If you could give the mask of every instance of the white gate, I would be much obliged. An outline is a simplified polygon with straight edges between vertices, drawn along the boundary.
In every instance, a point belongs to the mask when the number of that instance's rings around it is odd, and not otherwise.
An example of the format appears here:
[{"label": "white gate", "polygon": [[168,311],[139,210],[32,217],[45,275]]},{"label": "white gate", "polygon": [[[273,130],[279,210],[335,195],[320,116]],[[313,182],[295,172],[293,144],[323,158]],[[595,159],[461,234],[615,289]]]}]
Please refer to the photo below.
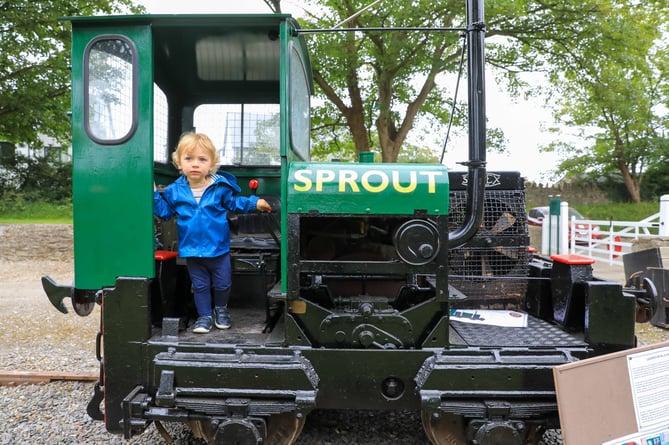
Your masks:
[{"label": "white gate", "polygon": [[553,215],[544,219],[542,229],[542,254],[549,255],[560,253],[569,253],[587,256],[599,261],[605,261],[612,265],[623,265],[622,256],[626,253],[631,252],[634,241],[640,237],[669,236],[669,195],[663,195],[660,199],[660,212],[650,216],[640,221],[586,220],[568,219],[568,202],[560,202],[560,216]]}]

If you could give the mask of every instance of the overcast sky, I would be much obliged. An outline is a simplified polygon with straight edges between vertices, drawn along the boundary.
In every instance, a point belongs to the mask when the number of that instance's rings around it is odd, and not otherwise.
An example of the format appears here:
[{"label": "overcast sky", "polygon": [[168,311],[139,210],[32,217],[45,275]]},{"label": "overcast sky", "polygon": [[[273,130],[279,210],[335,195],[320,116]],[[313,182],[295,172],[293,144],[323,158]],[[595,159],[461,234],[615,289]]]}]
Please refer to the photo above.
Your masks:
[{"label": "overcast sky", "polygon": [[[553,154],[538,153],[538,146],[547,144],[553,138],[540,128],[550,124],[550,112],[543,109],[542,104],[538,99],[514,102],[497,87],[492,76],[487,73],[486,82],[486,107],[489,126],[502,128],[508,141],[509,153],[503,155],[487,153],[488,170],[516,170],[532,181],[547,183],[547,173],[557,164],[557,157]],[[149,13],[156,14],[188,13],[192,14],[209,13],[270,13],[269,8],[260,0],[139,0],[147,9]],[[446,165],[452,169],[462,169],[456,163],[466,161],[468,154],[466,137],[450,140],[445,158]],[[292,0],[282,0],[283,12],[299,16],[302,10],[299,2]],[[459,100],[466,96],[466,90],[460,87]]]}]

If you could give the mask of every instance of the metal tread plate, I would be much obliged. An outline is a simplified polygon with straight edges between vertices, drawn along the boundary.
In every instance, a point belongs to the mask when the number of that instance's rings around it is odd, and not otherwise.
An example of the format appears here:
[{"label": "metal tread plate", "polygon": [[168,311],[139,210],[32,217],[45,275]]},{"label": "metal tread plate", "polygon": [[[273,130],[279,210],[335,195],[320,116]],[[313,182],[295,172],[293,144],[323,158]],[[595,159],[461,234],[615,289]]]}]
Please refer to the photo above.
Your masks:
[{"label": "metal tread plate", "polygon": [[588,345],[582,339],[564,331],[552,324],[528,314],[528,327],[502,327],[498,326],[474,324],[456,321],[451,321],[450,326],[465,344],[471,346],[504,347],[544,347],[548,346],[563,347],[583,347]]},{"label": "metal tread plate", "polygon": [[194,320],[188,320],[188,327],[184,326],[185,319],[180,320],[178,332],[167,332],[158,328],[154,328],[151,340],[160,342],[176,340],[173,336],[178,336],[178,342],[184,344],[228,344],[251,345],[266,345],[271,335],[265,332],[267,326],[266,321],[267,314],[264,308],[251,308],[241,307],[229,309],[232,325],[229,329],[218,329],[214,325],[209,333],[204,334],[192,332],[192,324]]}]

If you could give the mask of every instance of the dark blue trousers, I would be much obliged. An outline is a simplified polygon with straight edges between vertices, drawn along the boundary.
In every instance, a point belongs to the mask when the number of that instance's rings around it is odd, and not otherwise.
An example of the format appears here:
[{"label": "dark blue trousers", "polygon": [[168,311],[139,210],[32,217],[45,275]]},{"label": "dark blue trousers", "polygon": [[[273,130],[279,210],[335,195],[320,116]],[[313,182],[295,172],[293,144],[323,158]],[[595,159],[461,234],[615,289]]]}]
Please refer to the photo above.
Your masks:
[{"label": "dark blue trousers", "polygon": [[212,295],[213,293],[215,307],[225,307],[228,303],[230,293],[231,281],[231,270],[230,255],[226,254],[215,258],[205,258],[191,257],[187,258],[187,267],[191,280],[196,308],[199,316],[212,316]]}]

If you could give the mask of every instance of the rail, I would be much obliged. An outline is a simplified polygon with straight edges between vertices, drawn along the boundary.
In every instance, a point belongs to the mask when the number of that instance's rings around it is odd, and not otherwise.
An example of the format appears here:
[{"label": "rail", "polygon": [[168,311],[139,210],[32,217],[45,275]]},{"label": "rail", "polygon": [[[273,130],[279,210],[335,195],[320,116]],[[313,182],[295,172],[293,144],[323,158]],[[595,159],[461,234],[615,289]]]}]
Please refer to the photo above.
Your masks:
[{"label": "rail", "polygon": [[89,373],[83,372],[79,373],[71,372],[35,371],[18,371],[0,370],[0,386],[13,386],[29,384],[44,384],[56,381],[86,381],[95,382],[99,377],[99,373]]}]

